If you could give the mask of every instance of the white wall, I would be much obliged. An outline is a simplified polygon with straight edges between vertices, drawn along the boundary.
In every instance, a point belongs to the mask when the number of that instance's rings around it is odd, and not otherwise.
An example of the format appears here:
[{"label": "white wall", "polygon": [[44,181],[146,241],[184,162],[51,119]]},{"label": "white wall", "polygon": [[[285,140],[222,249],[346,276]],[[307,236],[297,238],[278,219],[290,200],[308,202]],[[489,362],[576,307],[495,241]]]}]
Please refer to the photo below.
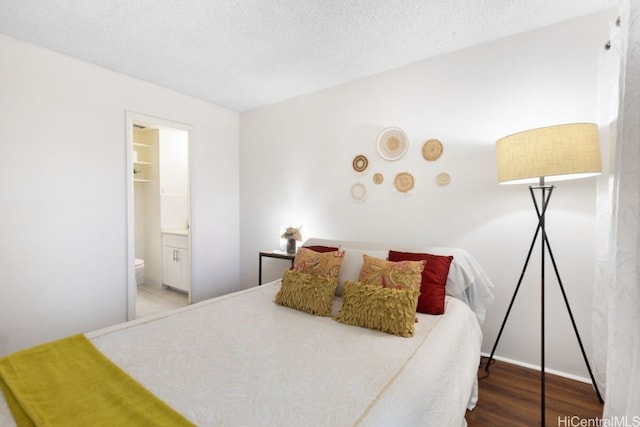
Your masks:
[{"label": "white wall", "polygon": [[239,227],[238,136],[239,117],[237,113],[31,45],[0,35],[0,197],[2,201],[0,231],[3,240],[0,259],[0,355],[44,341],[125,321],[127,312],[126,159],[126,134],[125,111],[131,111],[192,125],[192,218],[193,300],[196,301],[238,289],[238,231]]},{"label": "white wall", "polygon": [[[607,39],[609,21],[615,19],[616,12],[602,13],[460,51],[302,97],[241,114],[240,148],[241,180],[241,284],[254,284],[257,280],[257,251],[279,247],[278,233],[282,224],[303,225],[303,236],[465,248],[478,259],[496,285],[496,299],[485,322],[483,351],[489,352],[521,270],[537,221],[526,186],[497,186],[494,146],[496,139],[514,132],[547,125],[597,120],[597,59]],[[554,194],[548,218],[548,234],[585,344],[590,347],[590,311],[594,261],[595,179],[561,183]],[[537,250],[497,354],[526,363],[539,364],[539,254]],[[557,285],[550,274],[547,296],[547,366],[566,373],[587,376]],[[389,163],[378,156],[375,146],[377,134],[386,126],[399,126],[409,134],[410,149],[403,159]],[[416,177],[416,188],[409,194],[396,193],[392,187],[393,174],[403,171],[409,171]],[[422,143],[430,138],[439,138],[444,144],[444,155],[435,162],[426,162],[421,155]],[[358,204],[351,199],[348,191],[354,182],[364,182],[369,192],[367,200]],[[351,160],[360,152],[371,160],[367,173],[360,177],[351,168]],[[265,280],[278,277],[287,264],[265,260]],[[439,172],[448,172],[452,178],[449,187],[437,187],[434,179]],[[374,172],[384,172],[385,183],[376,187],[371,180]]]}]

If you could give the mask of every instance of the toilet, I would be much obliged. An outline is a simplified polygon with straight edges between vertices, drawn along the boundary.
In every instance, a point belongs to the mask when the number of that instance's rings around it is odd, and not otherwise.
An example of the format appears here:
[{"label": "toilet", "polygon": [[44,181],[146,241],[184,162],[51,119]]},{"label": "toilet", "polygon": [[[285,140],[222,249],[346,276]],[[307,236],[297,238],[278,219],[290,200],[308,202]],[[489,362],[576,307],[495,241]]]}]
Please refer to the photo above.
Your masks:
[{"label": "toilet", "polygon": [[135,261],[135,273],[136,283],[138,286],[144,284],[144,261],[145,260],[136,258]]}]

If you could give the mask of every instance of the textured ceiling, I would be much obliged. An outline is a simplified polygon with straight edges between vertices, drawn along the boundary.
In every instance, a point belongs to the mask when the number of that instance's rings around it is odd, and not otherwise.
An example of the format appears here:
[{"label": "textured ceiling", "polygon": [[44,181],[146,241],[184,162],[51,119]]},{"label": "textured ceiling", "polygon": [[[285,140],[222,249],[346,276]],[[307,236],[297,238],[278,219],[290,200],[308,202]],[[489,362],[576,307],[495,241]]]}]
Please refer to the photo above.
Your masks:
[{"label": "textured ceiling", "polygon": [[616,0],[196,0],[0,0],[0,32],[38,45],[238,111],[248,110],[391,69],[444,53],[617,6]]}]

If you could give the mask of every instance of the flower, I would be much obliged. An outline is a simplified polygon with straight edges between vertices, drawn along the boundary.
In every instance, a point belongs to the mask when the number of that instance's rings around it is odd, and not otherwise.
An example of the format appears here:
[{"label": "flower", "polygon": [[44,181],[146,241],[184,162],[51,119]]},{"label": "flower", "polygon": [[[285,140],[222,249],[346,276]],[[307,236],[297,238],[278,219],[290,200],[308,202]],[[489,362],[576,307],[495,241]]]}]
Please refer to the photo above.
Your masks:
[{"label": "flower", "polygon": [[298,241],[302,241],[302,237],[300,231],[302,227],[302,226],[298,227],[288,226],[286,230],[281,236],[281,238],[289,240],[290,239],[294,239]]}]

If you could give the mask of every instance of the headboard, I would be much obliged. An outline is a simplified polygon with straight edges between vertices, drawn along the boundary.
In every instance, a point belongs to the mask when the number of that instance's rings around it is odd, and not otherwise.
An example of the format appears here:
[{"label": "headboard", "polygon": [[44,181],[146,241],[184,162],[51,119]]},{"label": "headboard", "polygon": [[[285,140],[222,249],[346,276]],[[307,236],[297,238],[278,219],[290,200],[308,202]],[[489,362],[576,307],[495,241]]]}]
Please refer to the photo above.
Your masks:
[{"label": "headboard", "polygon": [[[465,302],[475,313],[479,323],[483,323],[487,309],[494,299],[493,284],[476,260],[466,250],[459,248],[435,247],[410,247],[385,243],[380,243],[336,240],[316,238],[310,238],[304,242],[303,246],[310,246],[315,245],[337,247],[345,250],[345,257],[341,268],[340,281],[351,280],[357,280],[362,262],[362,253],[381,258],[387,259],[389,250],[408,252],[425,253],[436,255],[450,255],[454,257],[449,270],[446,285],[446,294]],[[355,256],[349,256],[349,249]]]}]

